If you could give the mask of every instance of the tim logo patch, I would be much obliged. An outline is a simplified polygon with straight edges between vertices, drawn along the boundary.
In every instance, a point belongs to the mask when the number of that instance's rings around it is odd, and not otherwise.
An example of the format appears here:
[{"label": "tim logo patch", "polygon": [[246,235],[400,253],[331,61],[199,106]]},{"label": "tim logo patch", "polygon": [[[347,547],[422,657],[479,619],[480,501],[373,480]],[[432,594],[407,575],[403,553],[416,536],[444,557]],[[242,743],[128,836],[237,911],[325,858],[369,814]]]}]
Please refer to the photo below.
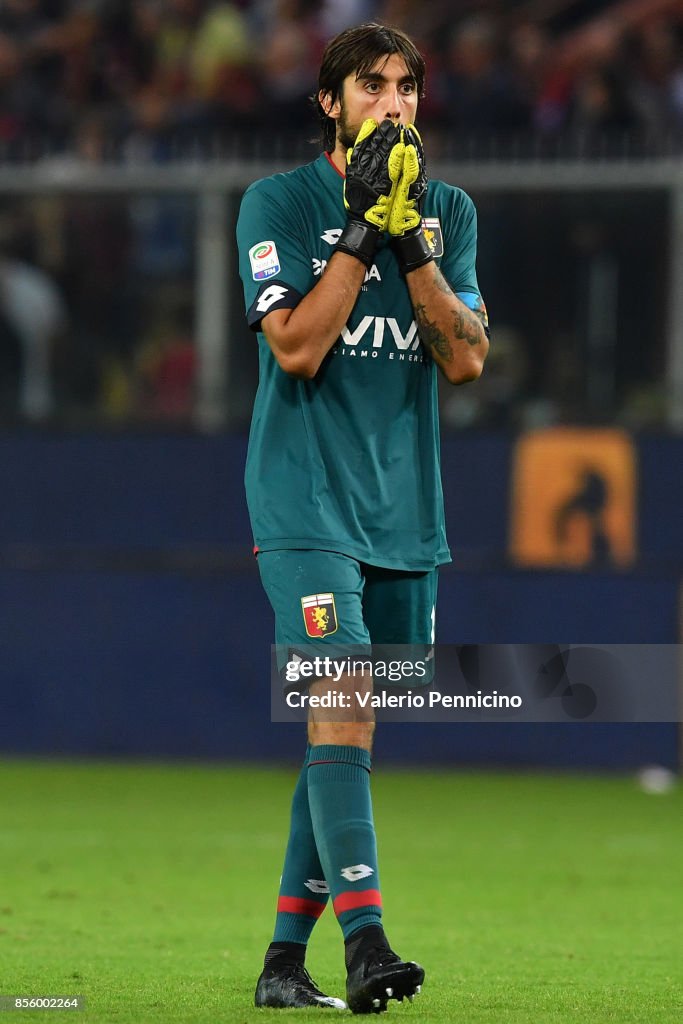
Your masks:
[{"label": "tim logo patch", "polygon": [[300,599],[307,635],[313,638],[320,638],[336,633],[338,626],[333,592],[306,596]]},{"label": "tim logo patch", "polygon": [[432,256],[436,258],[441,257],[444,251],[442,229],[438,218],[427,217],[422,219],[422,224],[424,236],[428,243]]},{"label": "tim logo patch", "polygon": [[257,243],[249,251],[249,256],[252,272],[253,279],[256,281],[266,280],[280,272],[279,258],[275,244],[272,240]]}]

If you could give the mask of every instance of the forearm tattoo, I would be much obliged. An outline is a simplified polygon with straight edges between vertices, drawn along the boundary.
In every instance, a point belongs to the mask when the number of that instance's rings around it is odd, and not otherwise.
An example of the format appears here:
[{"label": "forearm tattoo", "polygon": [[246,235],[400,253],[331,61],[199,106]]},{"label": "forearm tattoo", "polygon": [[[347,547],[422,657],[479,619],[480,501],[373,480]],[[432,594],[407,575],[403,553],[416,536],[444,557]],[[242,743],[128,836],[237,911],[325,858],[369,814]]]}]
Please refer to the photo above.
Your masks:
[{"label": "forearm tattoo", "polygon": [[424,305],[417,303],[414,309],[419,335],[424,345],[430,347],[446,362],[453,361],[453,353],[450,342],[434,321],[428,319]]},{"label": "forearm tattoo", "polygon": [[[454,332],[457,337],[463,340],[472,347],[481,343],[481,333],[479,323],[485,327],[485,320],[484,315],[470,309],[463,304],[459,302],[460,308],[454,313]],[[454,291],[438,269],[437,267],[433,282],[440,291],[457,299]]]},{"label": "forearm tattoo", "polygon": [[[446,334],[441,330],[436,322],[429,319],[424,304],[417,303],[414,309],[419,335],[424,345],[432,348],[436,355],[446,362],[452,361],[454,357],[452,346]],[[454,311],[454,324],[453,331],[456,338],[464,341],[471,347],[475,347],[480,344],[482,335],[480,318],[466,307]]]},{"label": "forearm tattoo", "polygon": [[481,329],[482,323],[479,317],[473,312],[463,305],[461,309],[455,311],[455,332],[457,336],[465,341],[472,347],[480,345],[482,333]]}]

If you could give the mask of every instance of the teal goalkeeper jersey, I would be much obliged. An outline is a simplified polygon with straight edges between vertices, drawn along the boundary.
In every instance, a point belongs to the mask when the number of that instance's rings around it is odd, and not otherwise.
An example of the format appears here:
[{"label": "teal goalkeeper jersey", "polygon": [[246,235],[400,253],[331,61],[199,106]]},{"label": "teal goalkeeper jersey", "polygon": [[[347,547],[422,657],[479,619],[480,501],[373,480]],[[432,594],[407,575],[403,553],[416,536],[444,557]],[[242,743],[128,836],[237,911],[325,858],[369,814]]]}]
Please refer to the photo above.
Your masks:
[{"label": "teal goalkeeper jersey", "polygon": [[[450,560],[445,531],[440,465],[436,367],[419,338],[408,291],[387,237],[383,236],[347,324],[312,380],[296,379],[281,371],[260,328],[262,317],[276,308],[293,308],[316,285],[347,220],[343,200],[343,179],[325,153],[311,164],[255,182],[243,196],[237,227],[240,268],[249,325],[258,333],[260,375],[250,432],[245,479],[248,504],[256,548],[263,550],[287,548],[332,550],[384,568],[425,571]],[[476,216],[472,200],[460,189],[431,180],[422,210],[425,232],[443,274],[459,297],[472,309],[483,309],[475,272]]]}]

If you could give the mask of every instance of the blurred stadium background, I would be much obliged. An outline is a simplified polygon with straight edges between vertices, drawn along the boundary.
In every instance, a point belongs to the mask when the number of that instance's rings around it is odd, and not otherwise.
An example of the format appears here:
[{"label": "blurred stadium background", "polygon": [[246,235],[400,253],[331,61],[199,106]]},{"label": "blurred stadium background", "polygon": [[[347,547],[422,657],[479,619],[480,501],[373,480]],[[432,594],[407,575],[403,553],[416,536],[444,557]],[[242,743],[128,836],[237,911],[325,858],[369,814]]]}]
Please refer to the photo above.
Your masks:
[{"label": "blurred stadium background", "polygon": [[[428,56],[428,93],[420,112],[431,173],[468,190],[479,211],[479,276],[494,331],[488,367],[476,386],[442,391],[443,471],[453,563],[441,575],[438,640],[457,644],[678,644],[683,566],[683,19],[680,0],[461,0],[455,4],[421,0],[0,0],[0,943],[3,993],[85,995],[96,1022],[243,1020],[270,925],[292,785],[302,751],[302,726],[270,723],[269,663],[273,621],[254,566],[242,481],[247,431],[257,372],[255,341],[245,327],[234,249],[234,225],[241,192],[251,180],[316,156],[316,126],[307,107],[324,41],[347,25],[374,17],[407,29]],[[374,789],[389,933],[398,948],[425,960],[430,982],[409,1016],[433,1024],[465,1013],[471,1024],[565,1021],[676,1024],[681,1020],[680,958],[680,743],[677,723],[577,723],[537,725],[382,724],[378,730]],[[336,994],[342,979],[338,928],[329,913],[315,932],[311,959],[318,981]]]},{"label": "blurred stadium background", "polygon": [[[220,4],[202,0],[4,0],[0,5],[0,718],[0,751],[4,754],[291,760],[300,754],[300,727],[269,724],[268,674],[271,614],[257,578],[242,487],[246,435],[257,371],[255,342],[246,329],[235,263],[234,225],[241,192],[251,180],[316,156],[316,126],[307,106],[325,39],[348,24],[375,17],[407,29],[428,56],[428,93],[421,109],[430,172],[468,190],[479,211],[479,277],[494,331],[488,368],[476,387],[442,391],[443,471],[454,565],[441,574],[439,640],[454,643],[677,643],[680,635],[680,592],[683,567],[683,18],[680,3],[663,0],[467,2],[261,0]],[[378,755],[389,761],[627,769],[680,763],[677,725],[385,726],[378,736]]]}]

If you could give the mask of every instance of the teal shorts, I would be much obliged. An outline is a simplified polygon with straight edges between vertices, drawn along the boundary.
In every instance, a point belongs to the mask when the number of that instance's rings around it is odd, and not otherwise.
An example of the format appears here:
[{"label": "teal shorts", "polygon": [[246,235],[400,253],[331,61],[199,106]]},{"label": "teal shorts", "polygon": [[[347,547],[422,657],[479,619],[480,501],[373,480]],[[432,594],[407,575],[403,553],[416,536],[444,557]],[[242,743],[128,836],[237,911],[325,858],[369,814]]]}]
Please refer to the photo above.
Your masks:
[{"label": "teal shorts", "polygon": [[416,572],[379,568],[339,553],[319,550],[280,549],[258,552],[258,565],[263,585],[275,614],[275,644],[291,652],[304,648],[308,655],[319,647],[321,654],[338,655],[340,646],[349,645],[362,649],[369,645],[422,645],[429,649],[433,643],[438,571]]}]

